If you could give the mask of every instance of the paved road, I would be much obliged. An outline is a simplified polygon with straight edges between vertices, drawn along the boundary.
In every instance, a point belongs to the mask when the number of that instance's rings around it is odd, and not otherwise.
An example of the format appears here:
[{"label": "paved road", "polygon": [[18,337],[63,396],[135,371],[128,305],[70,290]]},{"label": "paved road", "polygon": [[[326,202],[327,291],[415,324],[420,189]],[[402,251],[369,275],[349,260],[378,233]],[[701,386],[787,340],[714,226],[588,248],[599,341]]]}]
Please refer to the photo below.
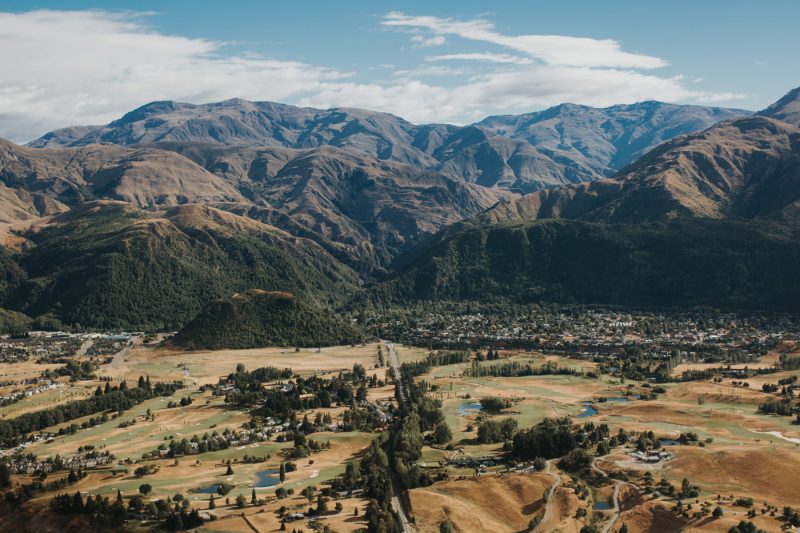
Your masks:
[{"label": "paved road", "polygon": [[[393,490],[392,505],[395,511],[400,517],[402,526],[404,533],[414,533],[416,529],[411,520],[411,514],[405,503],[404,499],[400,497],[402,493],[393,471],[390,468]],[[400,402],[405,405],[407,401],[407,397],[404,383],[402,382],[400,370],[400,363],[393,343],[387,341],[383,341],[389,352],[389,364],[393,368],[395,376],[395,381],[397,388]]]},{"label": "paved road", "polygon": [[[605,525],[601,531],[601,533],[609,533],[619,518],[621,512],[621,508],[619,502],[619,494],[623,485],[628,485],[635,488],[635,485],[623,481],[615,480],[615,485],[612,498],[613,506],[613,515],[610,521]],[[604,477],[608,477],[607,473],[595,464],[599,458],[596,458],[592,461],[591,466],[592,470]]]},{"label": "paved road", "polygon": [[389,352],[389,359],[390,365],[393,369],[395,376],[401,403],[405,405],[407,401],[405,386],[401,379],[400,367],[400,363],[393,343],[388,342],[384,342]]},{"label": "paved road", "polygon": [[545,511],[540,522],[533,530],[534,533],[537,531],[543,531],[543,527],[550,518],[551,510],[555,492],[560,485],[561,485],[562,479],[560,475],[557,471],[553,472],[552,465],[553,460],[547,460],[544,472],[554,477],[554,483],[547,492],[547,500],[545,506]]}]

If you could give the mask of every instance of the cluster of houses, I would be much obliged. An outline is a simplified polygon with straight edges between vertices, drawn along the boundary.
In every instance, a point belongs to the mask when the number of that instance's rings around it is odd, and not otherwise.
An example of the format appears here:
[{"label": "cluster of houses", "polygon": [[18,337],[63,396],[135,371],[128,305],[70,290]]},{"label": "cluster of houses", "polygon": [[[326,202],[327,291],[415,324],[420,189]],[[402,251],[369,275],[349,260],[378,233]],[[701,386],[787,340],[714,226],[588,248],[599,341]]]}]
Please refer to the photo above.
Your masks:
[{"label": "cluster of houses", "polygon": [[133,336],[144,335],[140,333],[73,333],[58,331],[30,331],[24,336],[12,336],[6,335],[0,336],[0,363],[12,363],[24,361],[32,358],[40,361],[55,360],[74,355],[88,341],[92,341],[87,351],[87,355],[99,355],[123,346],[128,343]]},{"label": "cluster of houses", "polygon": [[27,440],[20,443],[14,447],[0,450],[0,457],[11,456],[21,453],[25,449],[37,442],[50,442],[54,440],[54,437],[48,433],[30,434]]},{"label": "cluster of houses", "polygon": [[41,461],[30,455],[24,456],[15,455],[10,457],[6,462],[11,472],[15,474],[34,474],[43,472],[46,473],[63,470],[84,470],[109,464],[114,460],[114,456],[105,451],[91,451],[68,456],[60,457],[56,460],[49,460]]},{"label": "cluster of houses", "polygon": [[662,450],[656,450],[638,451],[639,450],[628,452],[628,455],[643,463],[657,463],[669,461],[673,458],[672,454],[670,452]]},{"label": "cluster of houses", "polygon": [[391,331],[395,338],[407,344],[436,347],[480,347],[485,346],[534,349],[588,358],[603,357],[624,352],[627,347],[638,346],[655,355],[667,358],[674,349],[678,349],[687,360],[700,363],[705,354],[736,353],[757,356],[766,348],[770,348],[782,341],[800,340],[800,323],[790,321],[763,326],[734,316],[722,315],[712,320],[686,315],[641,314],[590,312],[572,314],[542,311],[523,315],[504,317],[483,314],[453,315],[432,313],[422,317],[416,317],[413,326],[395,318],[382,324],[382,328]]},{"label": "cluster of houses", "polygon": [[462,468],[484,469],[490,467],[496,466],[498,458],[490,456],[478,458],[475,458],[465,455],[463,449],[457,449],[449,456],[447,465]]},{"label": "cluster of houses", "polygon": [[4,395],[0,395],[0,405],[3,405],[15,402],[23,398],[32,396],[38,394],[51,391],[66,386],[62,383],[54,382],[48,379],[44,379],[42,380],[38,380],[36,386],[26,390],[16,391]]}]

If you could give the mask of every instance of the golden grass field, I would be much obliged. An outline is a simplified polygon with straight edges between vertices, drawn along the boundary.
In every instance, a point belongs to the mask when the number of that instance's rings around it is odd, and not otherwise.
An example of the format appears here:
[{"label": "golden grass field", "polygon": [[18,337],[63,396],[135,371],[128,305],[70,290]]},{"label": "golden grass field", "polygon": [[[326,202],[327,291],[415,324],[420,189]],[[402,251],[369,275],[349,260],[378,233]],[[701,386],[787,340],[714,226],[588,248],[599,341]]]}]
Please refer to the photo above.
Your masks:
[{"label": "golden grass field", "polygon": [[[502,453],[502,444],[480,444],[476,441],[478,413],[461,411],[463,406],[493,395],[512,400],[512,406],[495,417],[514,417],[523,429],[547,417],[568,416],[577,422],[609,423],[611,430],[654,431],[658,436],[675,437],[688,430],[697,433],[705,446],[668,446],[675,459],[655,465],[638,463],[618,448],[601,462],[606,471],[622,472],[635,482],[646,470],[677,485],[686,477],[702,490],[696,506],[705,501],[724,508],[724,519],[684,519],[671,511],[671,504],[624,486],[621,514],[611,531],[618,531],[624,522],[629,532],[694,531],[724,532],[744,518],[747,511],[728,500],[717,501],[717,496],[753,497],[758,505],[800,506],[795,474],[800,467],[800,426],[792,425],[791,418],[756,414],[757,405],[771,396],[760,391],[761,385],[793,374],[784,372],[751,378],[749,388],[706,382],[670,383],[657,400],[596,403],[597,415],[581,419],[582,402],[600,397],[620,397],[631,384],[633,392],[645,392],[641,383],[621,383],[613,378],[560,375],[500,378],[464,376],[467,363],[437,367],[421,378],[434,385],[457,448],[475,457]],[[291,443],[263,442],[172,460],[142,461],[142,456],[170,438],[180,439],[240,427],[250,419],[245,411],[227,407],[221,398],[197,390],[201,385],[215,383],[242,363],[250,370],[262,366],[290,367],[301,376],[347,370],[357,362],[384,380],[386,367],[376,368],[378,344],[303,350],[277,348],[183,352],[157,345],[137,345],[114,364],[103,365],[97,373],[116,382],[148,375],[154,380],[183,379],[190,385],[172,398],[156,398],[130,409],[119,418],[26,449],[40,457],[73,454],[80,445],[90,443],[134,463],[127,473],[112,474],[110,469],[94,471],[76,487],[84,493],[114,496],[119,489],[127,499],[135,494],[141,482],[153,485],[152,498],[164,498],[180,492],[199,510],[206,510],[208,495],[190,492],[222,481],[236,486],[228,496],[232,503],[241,492],[248,500],[258,471],[278,468],[282,453]],[[521,531],[545,509],[544,496],[554,481],[557,469],[553,464],[553,473],[500,473],[500,468],[490,468],[476,479],[471,469],[448,468],[449,480],[413,490],[409,494],[418,532],[437,531],[441,521],[448,518],[459,532],[486,531]],[[265,505],[238,509],[217,498],[216,521],[207,522],[202,531],[278,531],[277,510],[282,506],[302,512],[310,503],[298,493],[307,485],[318,486],[343,472],[345,462],[366,448],[374,435],[355,432],[313,434],[312,439],[331,442],[331,448],[298,461],[298,471],[288,473],[284,486],[296,489],[295,495],[282,501],[274,498],[274,487],[257,489],[258,497],[266,500]],[[610,501],[614,486],[609,482],[593,487],[587,500],[579,497],[574,488],[579,481],[561,473],[562,485],[553,493],[548,520],[540,526],[545,531],[577,532],[588,522],[605,523],[612,511],[591,510],[594,502]],[[0,408],[0,417],[10,417],[90,395],[100,380],[80,382]],[[335,531],[350,532],[362,527],[366,500],[340,500],[345,510],[321,520]],[[502,356],[535,366],[552,361],[584,371],[595,370],[595,363],[540,354],[508,351]],[[0,365],[0,379],[25,379],[57,365]],[[449,451],[425,446],[421,462],[433,467],[448,459]],[[426,349],[396,346],[401,362],[425,358]],[[395,399],[392,384],[368,390],[371,401]],[[131,474],[135,467],[147,462],[159,465],[159,471],[140,480]],[[768,516],[757,516],[755,523],[770,532],[779,522]],[[165,404],[190,394],[192,405],[168,409]],[[265,463],[242,464],[243,455],[271,456]],[[44,524],[51,519],[34,508],[29,512]],[[319,409],[337,419],[343,408]],[[225,476],[226,460],[232,460],[234,475]],[[761,364],[772,364],[777,356],[771,353]],[[120,429],[120,422],[133,420],[133,425]],[[152,421],[144,416],[148,408],[155,415]],[[676,372],[700,366],[687,364]],[[575,517],[581,508],[587,517]],[[0,530],[9,527],[0,520]]]},{"label": "golden grass field", "polygon": [[[747,509],[716,501],[716,495],[754,498],[758,507],[765,504],[800,507],[800,497],[794,473],[800,468],[800,444],[785,439],[800,439],[800,426],[792,425],[789,417],[767,416],[756,413],[757,405],[774,396],[761,392],[761,385],[797,373],[783,372],[749,378],[750,388],[734,387],[729,383],[691,382],[664,385],[668,392],[651,401],[594,403],[599,413],[591,418],[578,418],[582,410],[580,402],[601,396],[621,396],[630,382],[623,384],[604,375],[599,380],[575,376],[543,376],[500,378],[474,378],[464,375],[466,363],[437,367],[421,378],[439,386],[438,396],[442,399],[445,415],[460,449],[475,457],[501,452],[502,445],[477,445],[476,414],[459,412],[459,406],[493,395],[514,400],[513,406],[495,417],[515,417],[521,427],[531,426],[545,417],[570,416],[577,422],[609,423],[613,435],[619,427],[636,431],[653,431],[659,436],[676,437],[682,432],[697,432],[705,446],[668,446],[675,459],[658,465],[638,463],[618,449],[607,459],[607,470],[626,472],[635,477],[650,469],[656,480],[665,478],[678,487],[684,477],[701,488],[700,502],[708,501],[725,509],[724,519],[685,519],[673,513],[670,505],[629,489],[628,502],[612,531],[627,523],[629,532],[694,531],[726,531],[745,517]],[[412,503],[421,531],[437,531],[438,523],[447,516],[459,531],[519,531],[532,517],[546,487],[553,483],[543,473],[521,476],[528,479],[538,479],[538,497],[529,491],[524,499],[528,507],[507,492],[510,477],[489,472],[474,480],[468,472],[451,469],[451,481],[412,491]],[[555,492],[550,516],[542,531],[578,531],[587,520],[602,523],[611,515],[611,511],[594,511],[577,497],[573,488],[563,485]],[[536,365],[559,359],[551,355],[505,352],[506,356]],[[447,457],[447,453],[427,447],[422,456],[430,466]],[[766,515],[753,520],[768,532],[779,528],[780,522]],[[609,501],[611,485],[594,490],[590,501]],[[595,365],[586,361],[559,360],[559,365],[590,369]],[[577,520],[574,515],[581,505],[587,509],[588,519]],[[760,364],[771,367],[778,356],[771,354]],[[637,392],[645,389],[634,383]]]},{"label": "golden grass field", "polygon": [[[114,497],[119,489],[126,498],[137,494],[139,485],[146,482],[154,488],[149,499],[167,498],[180,493],[201,511],[208,508],[208,495],[190,492],[222,481],[236,486],[227,496],[232,503],[241,492],[249,503],[258,470],[278,470],[284,449],[292,448],[292,443],[260,442],[178,459],[142,460],[142,455],[153,450],[170,438],[181,439],[216,431],[240,429],[250,418],[245,411],[228,407],[221,398],[197,390],[201,385],[214,383],[235,370],[237,364],[242,363],[249,369],[266,366],[289,367],[301,375],[322,374],[350,369],[358,362],[381,379],[385,379],[386,367],[376,368],[378,344],[354,347],[329,347],[318,350],[271,348],[252,350],[223,350],[207,352],[180,352],[166,347],[139,345],[126,353],[122,362],[100,366],[97,377],[111,377],[113,384],[123,380],[134,383],[140,375],[149,375],[153,381],[183,379],[190,387],[179,391],[171,398],[154,398],[132,408],[116,419],[46,442],[35,443],[25,450],[43,458],[75,453],[80,445],[90,444],[114,454],[118,461],[129,459],[128,473],[113,474],[111,467],[95,470],[68,490]],[[278,531],[280,524],[276,511],[282,506],[302,512],[308,508],[309,501],[298,493],[309,484],[318,487],[343,472],[345,463],[366,448],[374,437],[366,432],[332,433],[321,432],[310,437],[321,442],[330,441],[332,447],[297,461],[298,470],[288,473],[282,486],[295,489],[295,495],[283,500],[274,498],[275,487],[255,489],[259,498],[267,501],[264,505],[240,509],[224,504],[224,498],[217,497],[215,513],[220,519],[206,523],[206,531]],[[0,416],[14,416],[88,396],[102,383],[99,379],[81,382],[28,398],[0,409]],[[320,519],[337,531],[353,531],[364,526],[362,518],[367,502],[357,499],[340,500],[345,511]],[[0,379],[17,380],[38,376],[43,370],[60,366],[27,362],[13,365],[0,365]],[[368,390],[371,400],[394,400],[393,385]],[[142,464],[156,464],[159,471],[137,479],[131,472]],[[47,493],[34,500],[31,512],[44,524],[50,517],[35,512],[38,503],[44,504],[52,495]],[[167,402],[189,395],[194,403],[184,407],[167,408]],[[312,418],[317,412],[330,414],[335,420],[341,417],[343,407],[308,411]],[[240,462],[245,454],[271,458],[265,462],[246,465]],[[234,475],[225,476],[227,460],[232,460]],[[134,420],[134,424],[121,429],[120,422]],[[10,526],[0,519],[0,531]],[[154,416],[151,421],[145,415],[148,408]],[[28,476],[14,476],[24,484]],[[359,516],[352,515],[358,505]],[[83,418],[69,422],[80,424]]]}]

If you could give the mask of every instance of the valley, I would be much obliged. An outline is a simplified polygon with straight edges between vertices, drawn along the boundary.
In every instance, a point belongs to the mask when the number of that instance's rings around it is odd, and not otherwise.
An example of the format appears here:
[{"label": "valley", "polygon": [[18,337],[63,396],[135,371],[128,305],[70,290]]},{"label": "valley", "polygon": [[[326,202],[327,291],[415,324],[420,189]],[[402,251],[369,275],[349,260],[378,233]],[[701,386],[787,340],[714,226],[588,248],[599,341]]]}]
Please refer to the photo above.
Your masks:
[{"label": "valley", "polygon": [[[542,313],[528,316],[528,324],[538,324],[537,348],[470,348],[467,336],[434,350],[386,341],[339,347],[230,349],[188,352],[170,343],[169,336],[53,334],[3,342],[0,394],[33,388],[44,374],[52,392],[33,393],[2,408],[0,423],[91,398],[110,396],[125,382],[130,390],[155,391],[128,408],[44,425],[27,436],[3,437],[2,463],[8,466],[6,509],[0,523],[36,521],[42,530],[54,530],[64,512],[76,525],[118,520],[114,514],[89,516],[70,507],[56,508],[48,502],[58,493],[81,494],[83,501],[122,500],[125,527],[134,530],[160,520],[194,520],[200,531],[279,531],[283,527],[356,531],[376,520],[391,520],[392,501],[382,501],[370,469],[376,445],[391,450],[397,484],[383,483],[407,502],[411,531],[437,531],[444,521],[459,531],[577,531],[590,526],[602,532],[671,530],[724,531],[745,519],[770,532],[792,522],[799,504],[793,481],[800,432],[793,417],[759,412],[776,397],[795,404],[800,352],[800,326],[790,322],[779,328],[750,319],[606,314],[571,315]],[[506,341],[531,342],[518,317]],[[182,513],[160,507],[159,500],[175,501]],[[536,438],[544,424],[558,441]],[[789,383],[773,393],[770,383]],[[464,316],[474,331],[479,322]]]},{"label": "valley", "polygon": [[[408,28],[412,53],[460,39],[490,42],[514,54],[477,53],[427,56],[425,68],[446,77],[464,73],[434,66],[453,60],[503,65],[502,77],[523,70],[625,78],[595,107],[546,96],[523,108],[503,87],[480,88],[489,78],[473,72],[468,93],[489,91],[494,104],[472,109],[459,124],[408,121],[392,113],[352,107],[306,95],[294,105],[198,92],[184,102],[167,90],[127,108],[103,106],[102,120],[57,128],[23,145],[0,139],[0,531],[471,533],[475,532],[650,533],[670,532],[757,533],[800,529],[800,384],[800,88],[757,111],[698,104],[739,99],[689,89],[681,74],[665,79],[641,70],[668,66],[659,58],[622,52],[617,41],[546,36],[504,37],[490,22],[384,15],[382,28]],[[291,68],[316,78],[310,84],[326,94],[355,75],[293,62]],[[198,61],[222,62],[216,42],[186,39]],[[272,69],[282,61],[252,53],[238,63]],[[623,89],[635,81],[661,84],[644,99]],[[416,88],[430,90],[397,65],[380,65]],[[550,90],[539,75],[525,81],[525,93]],[[113,20],[122,28],[142,28],[121,11]],[[135,66],[119,78],[141,74]]]}]

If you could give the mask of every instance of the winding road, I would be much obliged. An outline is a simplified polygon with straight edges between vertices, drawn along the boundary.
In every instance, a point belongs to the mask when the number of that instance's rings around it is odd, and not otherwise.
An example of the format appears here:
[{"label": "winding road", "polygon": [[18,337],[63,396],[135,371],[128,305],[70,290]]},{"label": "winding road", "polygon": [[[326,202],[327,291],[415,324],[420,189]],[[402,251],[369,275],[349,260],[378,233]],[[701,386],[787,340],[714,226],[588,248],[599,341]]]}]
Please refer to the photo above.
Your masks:
[{"label": "winding road", "polygon": [[553,472],[552,466],[553,460],[548,460],[544,471],[545,473],[554,477],[554,484],[549,489],[547,495],[545,506],[545,511],[540,522],[533,528],[532,532],[543,531],[540,528],[544,527],[544,525],[550,518],[553,500],[555,492],[562,482],[562,479],[560,475],[557,471]]},{"label": "winding road", "polygon": [[[613,515],[609,522],[602,528],[601,533],[609,533],[619,518],[621,513],[621,509],[619,501],[619,494],[622,486],[627,485],[636,488],[636,486],[628,482],[617,480],[615,480],[615,485],[612,498],[613,504]],[[596,458],[592,461],[591,466],[592,470],[604,477],[609,478],[608,474],[595,463],[601,458]]]},{"label": "winding road", "polygon": [[[396,512],[400,517],[403,530],[404,533],[414,533],[416,529],[412,522],[410,510],[408,509],[405,501],[400,495],[402,494],[400,486],[392,469],[390,468],[393,492],[392,501],[392,506]],[[393,369],[400,402],[404,405],[407,403],[407,395],[405,390],[405,386],[401,378],[400,367],[400,363],[393,343],[386,341],[381,341],[387,348],[389,352],[389,364]]]}]

